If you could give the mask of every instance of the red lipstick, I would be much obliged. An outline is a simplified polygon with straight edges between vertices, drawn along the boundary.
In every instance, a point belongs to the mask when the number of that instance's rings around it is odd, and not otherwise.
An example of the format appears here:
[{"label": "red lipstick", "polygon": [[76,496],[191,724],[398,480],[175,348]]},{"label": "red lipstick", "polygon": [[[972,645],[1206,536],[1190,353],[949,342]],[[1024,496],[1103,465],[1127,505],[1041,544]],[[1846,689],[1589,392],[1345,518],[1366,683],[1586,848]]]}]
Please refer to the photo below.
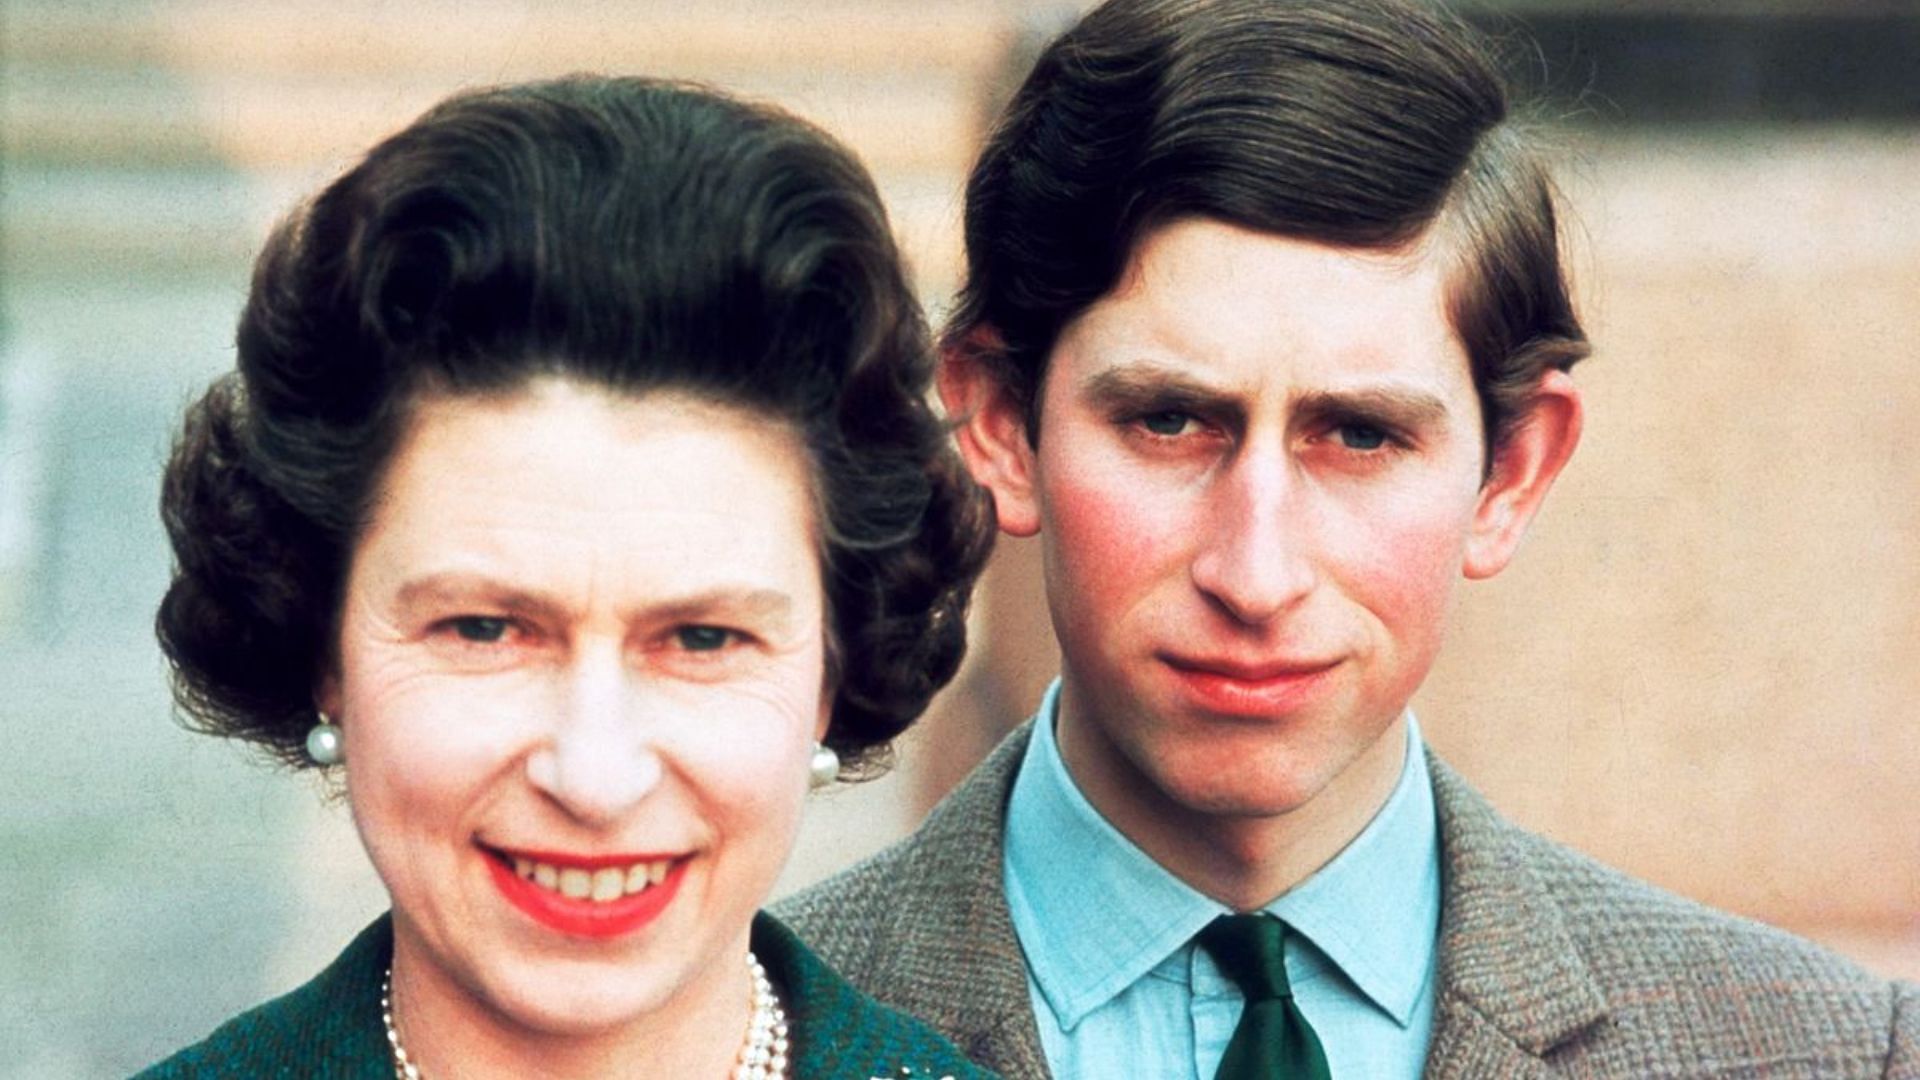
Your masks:
[{"label": "red lipstick", "polygon": [[[560,933],[589,938],[610,938],[632,933],[652,922],[673,899],[684,876],[687,859],[676,860],[662,882],[637,893],[604,902],[570,898],[519,877],[510,864],[511,857],[489,852],[485,856],[495,885],[510,903],[539,923]],[[521,857],[582,869],[630,865],[641,860],[626,856],[612,858],[546,857],[525,852]]]}]

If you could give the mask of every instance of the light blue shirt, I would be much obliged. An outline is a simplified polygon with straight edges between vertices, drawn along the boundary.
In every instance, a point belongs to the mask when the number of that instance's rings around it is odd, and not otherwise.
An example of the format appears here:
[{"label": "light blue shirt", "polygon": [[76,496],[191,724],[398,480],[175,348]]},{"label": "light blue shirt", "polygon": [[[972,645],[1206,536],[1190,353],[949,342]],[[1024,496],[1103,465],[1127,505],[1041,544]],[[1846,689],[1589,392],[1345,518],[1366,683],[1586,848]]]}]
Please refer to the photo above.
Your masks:
[{"label": "light blue shirt", "polygon": [[[1029,987],[1046,1057],[1055,1076],[1212,1079],[1243,1008],[1242,995],[1191,939],[1226,908],[1181,882],[1121,834],[1089,804],[1065,768],[1052,730],[1060,691],[1057,679],[1044,698],[1010,798],[1006,827],[1004,876],[1012,920],[1027,961]],[[1264,908],[1292,927],[1285,960],[1296,1003],[1323,1043],[1333,1077],[1419,1077],[1426,1055],[1436,994],[1435,966],[1441,895],[1437,828],[1429,776],[1417,726],[1409,712],[1407,751],[1397,786],[1366,829],[1322,869]]]}]

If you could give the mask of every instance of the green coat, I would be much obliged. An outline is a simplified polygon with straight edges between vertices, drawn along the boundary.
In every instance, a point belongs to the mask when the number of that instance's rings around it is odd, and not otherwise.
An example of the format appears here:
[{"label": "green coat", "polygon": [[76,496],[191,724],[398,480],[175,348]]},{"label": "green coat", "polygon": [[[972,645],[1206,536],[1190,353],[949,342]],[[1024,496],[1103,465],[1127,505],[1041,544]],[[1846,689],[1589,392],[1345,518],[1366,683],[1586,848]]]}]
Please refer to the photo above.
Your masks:
[{"label": "green coat", "polygon": [[[141,1073],[136,1080],[199,1080],[203,1078],[314,1078],[318,1080],[388,1080],[394,1075],[378,1004],[380,984],[393,952],[391,918],[385,915],[363,931],[329,967],[306,985],[228,1021],[205,1039]],[[953,1046],[920,1022],[883,1006],[851,987],[776,919],[764,914],[755,917],[750,944],[780,992],[788,1015],[792,1080],[997,1080],[996,1076],[969,1063]]]}]

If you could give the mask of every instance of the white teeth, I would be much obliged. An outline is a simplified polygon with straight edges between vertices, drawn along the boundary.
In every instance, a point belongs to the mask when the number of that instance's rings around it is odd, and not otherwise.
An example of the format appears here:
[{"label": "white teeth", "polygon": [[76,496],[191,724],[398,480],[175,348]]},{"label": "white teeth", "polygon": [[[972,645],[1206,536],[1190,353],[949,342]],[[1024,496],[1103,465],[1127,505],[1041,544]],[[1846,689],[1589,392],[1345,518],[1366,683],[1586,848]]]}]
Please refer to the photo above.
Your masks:
[{"label": "white teeth", "polygon": [[624,892],[625,873],[617,868],[605,868],[595,872],[592,876],[591,900],[603,902],[619,898]]},{"label": "white teeth", "polygon": [[605,903],[638,893],[663,882],[674,864],[670,859],[637,862],[625,868],[609,867],[593,870],[576,867],[564,867],[516,856],[512,860],[515,875],[544,889],[558,892],[571,899]]}]

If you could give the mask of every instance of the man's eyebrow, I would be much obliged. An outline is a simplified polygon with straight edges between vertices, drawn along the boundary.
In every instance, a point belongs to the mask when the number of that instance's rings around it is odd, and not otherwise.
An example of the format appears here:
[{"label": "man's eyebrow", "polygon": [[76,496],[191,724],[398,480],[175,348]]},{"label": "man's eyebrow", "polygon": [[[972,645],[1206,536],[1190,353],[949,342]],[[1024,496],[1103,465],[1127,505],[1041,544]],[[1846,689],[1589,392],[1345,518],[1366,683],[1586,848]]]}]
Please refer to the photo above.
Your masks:
[{"label": "man's eyebrow", "polygon": [[1093,375],[1083,383],[1085,396],[1098,407],[1138,407],[1170,410],[1214,411],[1240,408],[1233,393],[1195,379],[1182,372],[1156,364],[1142,362],[1107,368]]},{"label": "man's eyebrow", "polygon": [[1346,416],[1362,419],[1373,419],[1405,429],[1416,430],[1443,430],[1450,421],[1449,408],[1440,397],[1424,390],[1398,387],[1366,387],[1340,390],[1311,390],[1295,395],[1294,404],[1295,411],[1324,416]]},{"label": "man's eyebrow", "polygon": [[[1098,407],[1156,409],[1226,414],[1230,418],[1244,414],[1245,405],[1235,392],[1197,380],[1183,372],[1147,361],[1107,368],[1085,380],[1085,396]],[[1315,415],[1371,419],[1409,430],[1442,430],[1450,423],[1450,411],[1444,400],[1432,392],[1413,387],[1377,386],[1303,391],[1296,394],[1291,404],[1294,411]]]}]

